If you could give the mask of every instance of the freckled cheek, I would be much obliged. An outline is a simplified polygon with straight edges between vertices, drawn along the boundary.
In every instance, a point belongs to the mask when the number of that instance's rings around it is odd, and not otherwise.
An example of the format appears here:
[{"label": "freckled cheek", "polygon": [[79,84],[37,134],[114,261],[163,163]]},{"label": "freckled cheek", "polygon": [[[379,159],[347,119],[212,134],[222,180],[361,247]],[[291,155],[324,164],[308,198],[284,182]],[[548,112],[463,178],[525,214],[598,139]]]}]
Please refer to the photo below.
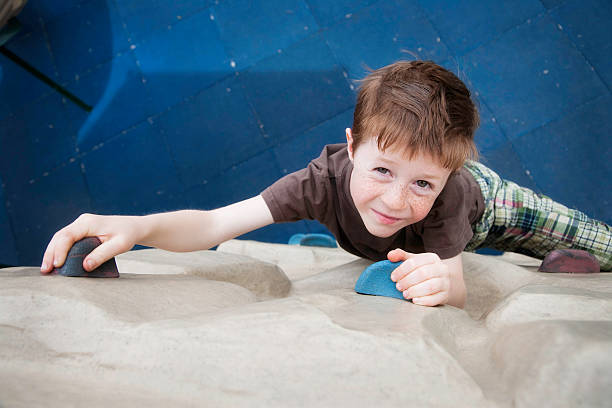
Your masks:
[{"label": "freckled cheek", "polygon": [[358,177],[352,177],[350,183],[351,191],[351,195],[356,206],[359,207],[363,204],[368,202],[372,200],[381,194],[379,190],[380,186],[376,183],[366,179],[362,179]]},{"label": "freckled cheek", "polygon": [[435,200],[429,197],[413,197],[410,203],[411,205],[412,215],[411,213],[412,223],[417,222],[425,218],[431,209]]}]

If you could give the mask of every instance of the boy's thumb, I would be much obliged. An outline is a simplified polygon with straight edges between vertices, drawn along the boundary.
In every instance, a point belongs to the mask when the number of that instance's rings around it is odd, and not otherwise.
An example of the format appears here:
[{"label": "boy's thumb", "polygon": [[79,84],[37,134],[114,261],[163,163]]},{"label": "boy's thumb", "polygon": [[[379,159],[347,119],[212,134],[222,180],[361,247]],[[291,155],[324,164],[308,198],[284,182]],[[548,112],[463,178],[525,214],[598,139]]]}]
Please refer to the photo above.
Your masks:
[{"label": "boy's thumb", "polygon": [[397,248],[389,252],[387,256],[390,262],[397,262],[401,260],[406,260],[409,256],[411,254],[401,249]]}]

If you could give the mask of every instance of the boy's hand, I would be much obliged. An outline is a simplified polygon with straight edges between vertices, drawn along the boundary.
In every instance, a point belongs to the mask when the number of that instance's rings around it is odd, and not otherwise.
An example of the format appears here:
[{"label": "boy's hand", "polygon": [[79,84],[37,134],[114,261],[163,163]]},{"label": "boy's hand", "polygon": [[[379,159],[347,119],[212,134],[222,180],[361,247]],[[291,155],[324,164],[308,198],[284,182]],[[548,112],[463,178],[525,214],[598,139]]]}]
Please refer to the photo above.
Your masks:
[{"label": "boy's hand", "polygon": [[433,306],[447,303],[449,299],[451,283],[449,268],[435,253],[427,253],[415,254],[409,253],[400,249],[396,249],[388,252],[388,259],[392,262],[397,262],[404,261],[391,273],[391,280],[395,282],[397,289],[403,292],[404,299],[412,299],[413,303],[428,306]]},{"label": "boy's hand", "polygon": [[64,264],[68,252],[74,243],[86,237],[95,236],[99,238],[102,243],[86,256],[83,263],[83,267],[86,271],[90,271],[116,255],[128,251],[136,244],[138,229],[136,223],[136,217],[120,216],[102,216],[90,214],[83,214],[72,223],[55,233],[45,251],[41,268],[41,273],[50,273],[54,267],[59,268]]}]

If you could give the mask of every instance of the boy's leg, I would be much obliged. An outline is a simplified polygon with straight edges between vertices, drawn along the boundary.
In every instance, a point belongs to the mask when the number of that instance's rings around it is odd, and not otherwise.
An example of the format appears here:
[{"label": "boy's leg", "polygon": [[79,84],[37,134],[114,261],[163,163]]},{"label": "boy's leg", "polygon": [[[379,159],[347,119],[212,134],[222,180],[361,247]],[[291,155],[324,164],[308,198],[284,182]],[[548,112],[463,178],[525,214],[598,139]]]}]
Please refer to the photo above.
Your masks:
[{"label": "boy's leg", "polygon": [[485,184],[477,177],[487,177],[487,185],[492,186],[488,191],[484,191],[486,208],[484,218],[475,229],[475,237],[479,227],[483,229],[483,224],[488,224],[489,230],[487,236],[475,247],[488,247],[525,254],[542,259],[554,249],[581,249],[593,254],[598,260],[602,271],[612,271],[612,228],[604,223],[590,218],[580,211],[571,209],[529,189],[519,186],[515,183],[502,179],[494,172],[479,163],[470,163],[466,168],[474,175],[482,189]]}]

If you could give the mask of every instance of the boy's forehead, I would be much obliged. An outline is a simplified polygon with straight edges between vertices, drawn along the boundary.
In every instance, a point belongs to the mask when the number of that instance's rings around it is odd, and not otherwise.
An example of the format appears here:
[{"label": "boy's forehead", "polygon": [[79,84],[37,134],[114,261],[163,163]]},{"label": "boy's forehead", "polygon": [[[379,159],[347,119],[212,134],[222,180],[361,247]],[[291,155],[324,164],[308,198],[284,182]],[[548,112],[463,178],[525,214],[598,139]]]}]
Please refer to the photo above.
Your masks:
[{"label": "boy's forehead", "polygon": [[436,165],[440,165],[440,160],[433,155],[421,149],[414,149],[409,146],[404,145],[398,142],[386,147],[379,147],[377,140],[372,139],[371,143],[373,143],[382,159],[397,161],[398,160],[411,161],[417,158],[430,162]]}]

